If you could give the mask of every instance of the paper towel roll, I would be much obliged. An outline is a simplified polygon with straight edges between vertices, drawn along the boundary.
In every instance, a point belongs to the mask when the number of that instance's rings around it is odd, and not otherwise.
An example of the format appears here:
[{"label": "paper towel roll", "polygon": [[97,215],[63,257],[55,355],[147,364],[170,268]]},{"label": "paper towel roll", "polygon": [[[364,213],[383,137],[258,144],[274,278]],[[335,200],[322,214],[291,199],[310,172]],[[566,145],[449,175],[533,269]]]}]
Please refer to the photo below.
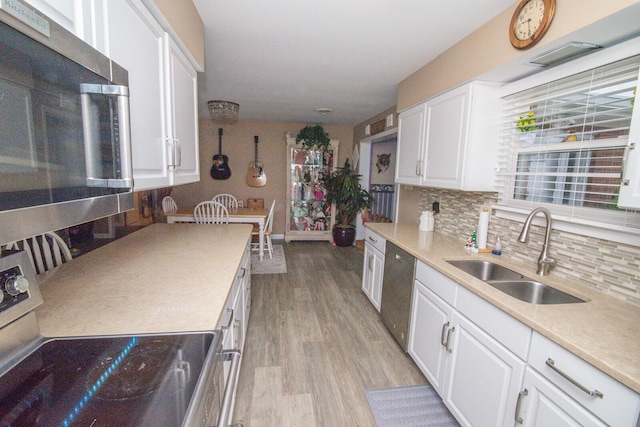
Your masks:
[{"label": "paper towel roll", "polygon": [[480,212],[479,221],[477,231],[477,241],[479,249],[485,249],[487,245],[487,239],[489,222],[490,214],[489,207],[483,206]]}]

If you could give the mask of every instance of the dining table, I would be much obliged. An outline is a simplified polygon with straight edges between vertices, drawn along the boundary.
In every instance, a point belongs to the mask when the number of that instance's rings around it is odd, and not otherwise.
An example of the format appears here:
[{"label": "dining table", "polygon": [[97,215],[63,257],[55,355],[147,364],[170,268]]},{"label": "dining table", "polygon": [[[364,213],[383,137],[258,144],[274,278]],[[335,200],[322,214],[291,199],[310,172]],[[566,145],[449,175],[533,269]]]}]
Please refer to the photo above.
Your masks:
[{"label": "dining table", "polygon": [[[265,237],[264,230],[266,219],[268,215],[267,209],[261,208],[238,207],[234,209],[228,209],[229,217],[229,223],[257,223],[259,228],[259,260],[263,261]],[[194,213],[195,206],[179,207],[175,212],[166,214],[167,223],[171,224],[176,223],[195,222]]]}]

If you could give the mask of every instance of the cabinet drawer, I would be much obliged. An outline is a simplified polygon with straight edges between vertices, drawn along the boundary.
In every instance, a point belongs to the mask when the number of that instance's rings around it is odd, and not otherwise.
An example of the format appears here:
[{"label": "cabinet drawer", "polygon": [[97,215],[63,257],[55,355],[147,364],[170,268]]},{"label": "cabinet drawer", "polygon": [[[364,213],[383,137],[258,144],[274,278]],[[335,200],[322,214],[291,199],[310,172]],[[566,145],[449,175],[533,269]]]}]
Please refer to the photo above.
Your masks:
[{"label": "cabinet drawer", "polygon": [[385,253],[386,247],[386,240],[373,231],[368,228],[365,228],[365,242],[369,243],[383,254]]},{"label": "cabinet drawer", "polygon": [[[551,382],[609,425],[636,427],[640,405],[640,396],[633,391],[606,374],[540,334],[534,332],[533,334],[529,364]],[[588,395],[590,391],[594,393],[600,392],[603,397]],[[571,380],[584,387],[586,392],[577,385]],[[547,364],[552,362],[555,369]],[[565,378],[559,371],[571,379]]]},{"label": "cabinet drawer", "polygon": [[529,327],[514,318],[470,291],[461,286],[458,294],[456,307],[458,311],[477,325],[486,332],[497,340],[523,360],[527,359],[532,331]]},{"label": "cabinet drawer", "polygon": [[455,307],[458,284],[454,281],[436,270],[420,261],[416,261],[416,266],[415,279],[419,281],[429,289],[449,304]]}]

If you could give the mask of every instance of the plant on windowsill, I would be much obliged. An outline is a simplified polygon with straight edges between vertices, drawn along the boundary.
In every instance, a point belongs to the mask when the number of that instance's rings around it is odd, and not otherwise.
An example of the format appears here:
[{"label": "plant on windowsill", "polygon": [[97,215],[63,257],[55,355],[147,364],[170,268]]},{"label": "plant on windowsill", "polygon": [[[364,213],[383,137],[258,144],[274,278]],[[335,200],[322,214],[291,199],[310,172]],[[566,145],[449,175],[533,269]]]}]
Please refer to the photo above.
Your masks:
[{"label": "plant on windowsill", "polygon": [[520,132],[519,137],[520,145],[523,146],[533,145],[535,143],[536,133],[534,132],[536,129],[536,119],[534,111],[530,111],[526,113],[519,116],[519,120],[516,123],[516,129]]},{"label": "plant on windowsill", "polygon": [[352,169],[348,159],[346,159],[343,167],[339,167],[333,172],[321,178],[321,184],[326,190],[326,200],[330,203],[335,203],[336,223],[332,231],[334,241],[337,246],[348,246],[352,245],[355,239],[355,227],[353,223],[361,209],[366,208],[371,208],[374,202],[373,196],[360,185],[360,175]]},{"label": "plant on windowsill", "polygon": [[302,144],[303,148],[311,150],[316,149],[325,152],[328,150],[330,143],[330,139],[321,125],[313,125],[315,126],[308,125],[299,132],[296,137],[296,144]]}]

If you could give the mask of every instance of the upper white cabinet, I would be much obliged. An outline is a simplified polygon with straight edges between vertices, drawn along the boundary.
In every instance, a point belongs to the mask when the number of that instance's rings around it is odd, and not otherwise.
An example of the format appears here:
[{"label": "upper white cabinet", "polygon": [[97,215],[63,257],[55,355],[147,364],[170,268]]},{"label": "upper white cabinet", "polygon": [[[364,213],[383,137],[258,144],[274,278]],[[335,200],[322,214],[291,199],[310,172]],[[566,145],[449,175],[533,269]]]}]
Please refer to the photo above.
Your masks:
[{"label": "upper white cabinet", "polygon": [[107,7],[109,52],[112,58],[129,71],[132,153],[135,191],[199,181],[198,150],[196,72],[153,16],[140,2],[132,0],[110,0]]},{"label": "upper white cabinet", "polygon": [[167,46],[166,82],[167,104],[167,128],[170,169],[172,173],[172,185],[176,185],[199,181],[198,119],[197,100],[197,73],[186,57],[179,49],[176,44],[170,37],[166,36]]},{"label": "upper white cabinet", "polygon": [[498,96],[494,86],[473,82],[444,93],[400,113],[397,158],[396,182],[406,184],[472,191],[494,191],[494,186],[498,120]]},{"label": "upper white cabinet", "polygon": [[105,45],[105,27],[101,12],[105,0],[28,0],[28,3],[73,34],[106,55],[107,51]]},{"label": "upper white cabinet", "polygon": [[640,109],[637,94],[634,104],[631,123],[629,131],[629,137],[627,147],[625,153],[626,157],[624,161],[622,181],[619,194],[618,206],[623,208],[640,209]]},{"label": "upper white cabinet", "polygon": [[396,153],[397,159],[395,182],[412,185],[420,185],[421,181],[423,164],[424,138],[425,127],[426,105],[423,103],[404,111],[399,114],[399,125],[397,149]]}]

